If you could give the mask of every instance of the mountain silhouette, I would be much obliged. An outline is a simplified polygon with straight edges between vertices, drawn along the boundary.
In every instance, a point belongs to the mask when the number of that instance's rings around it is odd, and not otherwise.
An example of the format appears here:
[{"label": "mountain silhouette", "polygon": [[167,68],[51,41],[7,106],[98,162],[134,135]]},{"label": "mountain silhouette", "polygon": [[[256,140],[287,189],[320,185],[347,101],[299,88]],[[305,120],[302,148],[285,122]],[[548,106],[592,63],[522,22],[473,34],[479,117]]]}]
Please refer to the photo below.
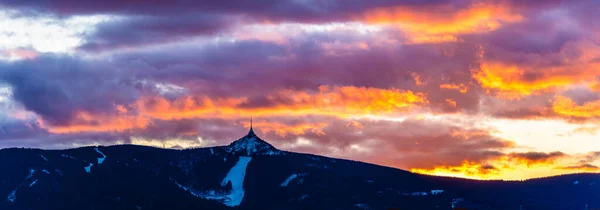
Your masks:
[{"label": "mountain silhouette", "polygon": [[305,209],[406,209],[411,210],[428,209],[504,209],[549,210],[582,209],[600,207],[600,174],[576,174],[520,181],[483,181],[416,174],[398,169],[360,162],[279,150],[257,136],[251,127],[248,134],[226,146],[177,150],[131,145],[87,147],[62,150],[51,150],[12,148],[0,150],[0,209],[245,209],[271,209],[282,210]]}]

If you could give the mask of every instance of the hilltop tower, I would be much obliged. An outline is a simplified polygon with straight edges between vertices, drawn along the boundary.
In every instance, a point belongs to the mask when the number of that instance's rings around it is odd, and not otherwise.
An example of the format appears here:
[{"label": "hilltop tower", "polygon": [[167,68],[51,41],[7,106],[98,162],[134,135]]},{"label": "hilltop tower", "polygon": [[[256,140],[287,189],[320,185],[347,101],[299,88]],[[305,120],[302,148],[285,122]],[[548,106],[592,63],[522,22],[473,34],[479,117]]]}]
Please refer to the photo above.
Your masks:
[{"label": "hilltop tower", "polygon": [[250,124],[250,128],[247,135],[233,142],[227,146],[226,151],[232,154],[237,155],[249,156],[262,155],[280,155],[284,153],[274,147],[270,144],[263,140],[258,137],[253,130],[253,119],[251,118]]}]

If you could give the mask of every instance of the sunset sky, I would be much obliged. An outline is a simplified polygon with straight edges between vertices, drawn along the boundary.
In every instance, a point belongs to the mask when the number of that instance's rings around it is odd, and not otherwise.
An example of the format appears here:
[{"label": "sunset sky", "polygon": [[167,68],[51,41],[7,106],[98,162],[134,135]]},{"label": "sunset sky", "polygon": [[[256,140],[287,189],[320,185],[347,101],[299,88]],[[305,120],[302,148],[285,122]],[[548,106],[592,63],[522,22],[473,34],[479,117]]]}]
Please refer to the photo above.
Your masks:
[{"label": "sunset sky", "polygon": [[228,144],[246,134],[253,116],[256,134],[279,149],[356,160],[404,169],[420,173],[484,179],[506,179],[517,180],[568,173],[600,172],[600,0],[559,1],[507,0],[474,1],[470,0],[259,0],[181,0],[176,4],[167,0],[145,1],[123,0],[88,1],[70,0],[0,0],[0,147],[69,148],[90,145],[134,144],[173,148],[203,147]]}]

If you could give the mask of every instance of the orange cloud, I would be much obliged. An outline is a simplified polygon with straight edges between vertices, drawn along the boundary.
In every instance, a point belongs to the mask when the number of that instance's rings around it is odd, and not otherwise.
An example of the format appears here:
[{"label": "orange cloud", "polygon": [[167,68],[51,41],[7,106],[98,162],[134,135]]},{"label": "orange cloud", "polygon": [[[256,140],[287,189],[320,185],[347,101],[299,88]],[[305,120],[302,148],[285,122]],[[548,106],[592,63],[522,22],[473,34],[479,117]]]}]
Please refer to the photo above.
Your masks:
[{"label": "orange cloud", "polygon": [[[375,115],[396,112],[408,111],[412,108],[428,103],[426,95],[422,93],[416,93],[407,90],[371,88],[350,86],[338,87],[320,86],[317,92],[310,92],[294,90],[281,90],[266,96],[266,100],[272,102],[266,105],[254,106],[247,106],[251,101],[247,98],[217,98],[186,96],[173,101],[160,97],[144,97],[133,104],[127,106],[119,105],[115,106],[116,114],[112,115],[94,115],[81,111],[69,126],[47,126],[48,130],[53,133],[99,132],[108,131],[124,131],[135,128],[146,128],[153,119],[167,120],[205,118],[221,118],[230,119],[242,117],[296,116],[313,115],[320,115],[347,118],[347,117],[371,114]],[[288,133],[299,134],[309,130],[316,133],[323,133],[321,129],[327,124],[317,124],[289,126],[272,124],[264,125],[265,132],[274,132],[281,136]]]},{"label": "orange cloud", "polygon": [[[528,62],[525,64],[514,64],[504,63],[497,61],[483,61],[480,66],[480,70],[473,72],[472,77],[479,82],[481,86],[500,98],[507,99],[519,99],[525,96],[535,95],[547,92],[554,92],[564,90],[577,85],[586,86],[595,91],[597,84],[596,78],[600,75],[600,63],[594,61],[600,56],[600,47],[596,44],[588,40],[566,43],[560,52],[544,55],[547,59],[541,56],[533,55],[523,55]],[[577,56],[572,56],[573,52],[577,52]],[[484,58],[484,51],[480,57]]]},{"label": "orange cloud", "polygon": [[415,82],[415,84],[419,86],[419,85],[423,85],[427,83],[423,81],[422,82],[420,75],[414,72],[412,72],[411,75],[413,78]]},{"label": "orange cloud", "polygon": [[145,128],[152,123],[149,118],[134,116],[113,116],[93,115],[89,113],[85,112],[79,112],[76,117],[71,123],[71,125],[61,126],[54,126],[48,125],[42,121],[41,125],[46,128],[49,132],[61,134],[68,133],[91,132],[120,132],[130,130],[136,128]]},{"label": "orange cloud", "polygon": [[595,172],[600,170],[600,167],[590,164],[580,164],[582,165],[578,165],[566,166],[556,167],[556,169],[561,170],[580,170],[590,172]]},{"label": "orange cloud", "polygon": [[508,154],[508,158],[514,162],[517,162],[522,165],[526,165],[528,167],[538,164],[552,164],[558,159],[566,157],[567,155],[561,152],[541,153],[543,152],[527,152],[525,153],[512,153]]},{"label": "orange cloud", "polygon": [[[266,134],[272,132],[284,138],[288,134],[299,135],[304,134],[309,131],[314,133],[318,135],[325,135],[323,128],[328,126],[330,124],[324,123],[303,123],[291,125],[283,124],[284,123],[261,121],[252,123],[254,124],[252,125],[262,132]],[[249,128],[251,123],[244,123],[244,126]]]},{"label": "orange cloud", "polygon": [[204,97],[187,97],[171,102],[163,98],[144,98],[135,104],[141,115],[159,119],[175,119],[209,117],[231,118],[245,116],[286,116],[319,115],[346,117],[355,115],[388,113],[396,111],[405,111],[418,105],[428,103],[425,94],[405,90],[369,88],[349,86],[337,87],[321,86],[317,92],[310,92],[291,90],[281,90],[267,96],[267,100],[276,103],[268,106],[252,107],[243,107],[249,100],[245,98],[212,99]]},{"label": "orange cloud", "polygon": [[565,154],[558,152],[547,153],[535,152],[529,152],[525,153],[512,153],[492,159],[478,162],[465,160],[459,165],[454,166],[441,164],[431,168],[413,168],[409,170],[412,172],[431,175],[456,177],[486,180],[496,179],[513,180],[518,180],[548,176],[558,175],[566,173],[588,172],[598,170],[592,165],[562,166],[566,162],[573,161],[571,157]]},{"label": "orange cloud", "polygon": [[442,89],[452,89],[459,90],[459,92],[464,93],[468,92],[468,87],[462,83],[458,85],[454,84],[441,84],[440,87]]},{"label": "orange cloud", "polygon": [[425,43],[454,41],[458,40],[455,35],[462,34],[487,32],[495,30],[507,23],[518,22],[524,18],[521,15],[513,13],[510,8],[504,5],[495,5],[480,3],[463,9],[457,10],[453,7],[448,5],[444,5],[432,7],[430,6],[419,8],[410,7],[382,8],[369,11],[363,17],[365,21],[371,24],[388,24],[395,25],[404,30],[409,34],[411,43]]},{"label": "orange cloud", "polygon": [[446,103],[452,107],[456,108],[457,104],[457,102],[455,100],[451,99],[445,99]]},{"label": "orange cloud", "polygon": [[559,95],[555,96],[555,100],[552,105],[552,109],[553,109],[555,113],[565,116],[578,117],[584,118],[599,117],[600,115],[600,100],[593,101],[585,103],[582,105],[578,105],[571,99],[564,96]]},{"label": "orange cloud", "polygon": [[500,171],[494,167],[489,166],[474,162],[465,160],[460,166],[438,166],[434,168],[430,169],[414,168],[410,169],[411,172],[416,173],[440,176],[458,177],[462,178],[479,179],[483,180],[488,179],[494,179],[497,177],[499,177]]},{"label": "orange cloud", "polygon": [[[545,91],[555,91],[578,83],[593,82],[595,73],[589,72],[584,72],[570,71],[562,67],[548,68],[543,71],[538,71],[535,76],[531,76],[522,68],[517,66],[498,63],[494,63],[484,62],[481,66],[481,70],[473,74],[473,78],[477,80],[481,86],[489,90],[496,91],[496,96],[500,98],[509,99],[518,99],[522,97],[541,93]],[[526,77],[537,77],[534,79],[529,79]]]},{"label": "orange cloud", "polygon": [[354,120],[351,121],[346,124],[346,127],[351,127],[359,129],[363,129],[364,128],[363,124],[358,121]]}]

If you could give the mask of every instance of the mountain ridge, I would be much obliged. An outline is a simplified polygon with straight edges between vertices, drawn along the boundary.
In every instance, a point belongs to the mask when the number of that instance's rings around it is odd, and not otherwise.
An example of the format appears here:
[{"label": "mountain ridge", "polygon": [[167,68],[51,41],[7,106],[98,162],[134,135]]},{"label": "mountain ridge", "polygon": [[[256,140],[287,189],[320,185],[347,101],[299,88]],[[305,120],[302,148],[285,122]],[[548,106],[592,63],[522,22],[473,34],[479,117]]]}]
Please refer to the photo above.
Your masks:
[{"label": "mountain ridge", "polygon": [[405,170],[359,161],[279,150],[260,138],[251,129],[246,135],[226,146],[174,149],[135,145],[90,146],[75,148],[53,150],[14,148],[0,149],[0,198],[0,209],[70,209],[83,206],[87,209],[198,209],[290,209],[443,209],[463,208],[474,209],[557,209],[582,209],[584,205],[600,206],[600,174],[587,173],[556,176],[522,181],[482,180],[418,174]]}]

